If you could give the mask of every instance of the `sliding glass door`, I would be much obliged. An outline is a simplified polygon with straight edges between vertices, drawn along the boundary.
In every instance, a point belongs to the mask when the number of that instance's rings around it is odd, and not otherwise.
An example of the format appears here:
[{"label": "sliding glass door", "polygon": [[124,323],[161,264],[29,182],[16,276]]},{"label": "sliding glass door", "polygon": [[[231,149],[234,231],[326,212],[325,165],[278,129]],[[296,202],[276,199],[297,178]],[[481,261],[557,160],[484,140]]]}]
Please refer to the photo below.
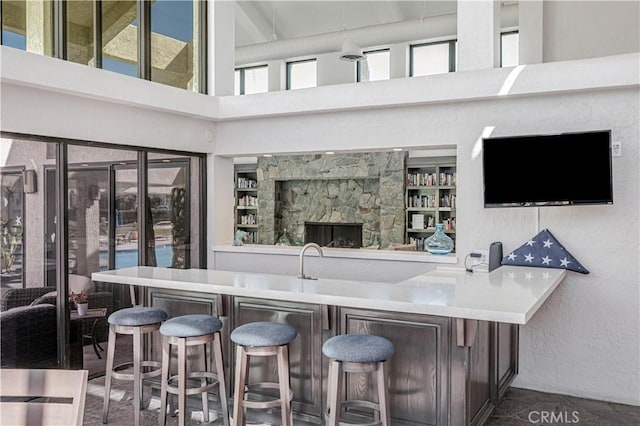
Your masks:
[{"label": "sliding glass door", "polygon": [[[176,268],[206,267],[204,249],[204,184],[205,156],[147,150],[139,148],[3,133],[0,148],[0,245],[2,301],[2,357],[2,366],[24,367],[57,366],[88,369],[92,377],[104,372],[104,353],[101,346],[107,339],[107,317],[111,312],[132,305],[128,287],[91,281],[92,272],[142,265]],[[94,316],[89,321],[78,317],[75,304],[69,301],[69,294],[84,291],[89,294],[89,308]],[[32,330],[19,328],[29,323],[22,316],[42,309],[50,311],[48,322]],[[20,353],[39,354],[37,359]],[[21,318],[11,319],[18,312]],[[7,314],[13,308],[22,308]]]},{"label": "sliding glass door", "polygon": [[25,213],[24,202],[25,198],[23,174],[25,169],[21,166],[16,167],[0,167],[0,282],[2,287],[12,287],[19,288],[24,287],[24,258],[23,254],[24,244],[24,225]]}]

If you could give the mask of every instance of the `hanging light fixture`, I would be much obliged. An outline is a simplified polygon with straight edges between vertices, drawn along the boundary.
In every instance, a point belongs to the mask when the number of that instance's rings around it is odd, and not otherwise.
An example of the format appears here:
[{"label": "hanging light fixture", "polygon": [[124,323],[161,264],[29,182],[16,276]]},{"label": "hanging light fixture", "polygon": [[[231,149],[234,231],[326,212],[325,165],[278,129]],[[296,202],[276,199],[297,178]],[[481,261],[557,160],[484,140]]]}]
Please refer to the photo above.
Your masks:
[{"label": "hanging light fixture", "polygon": [[[350,40],[344,40],[342,46],[341,53],[339,59],[346,61],[353,61],[351,62],[361,61],[365,59],[362,49],[359,45],[354,42]],[[342,22],[342,28],[341,32],[346,30],[345,21],[345,10],[344,1],[341,2]]]},{"label": "hanging light fixture", "polygon": [[361,48],[354,42],[349,40],[343,41],[342,49],[340,57],[341,60],[350,61],[360,61],[365,59],[364,55]]}]

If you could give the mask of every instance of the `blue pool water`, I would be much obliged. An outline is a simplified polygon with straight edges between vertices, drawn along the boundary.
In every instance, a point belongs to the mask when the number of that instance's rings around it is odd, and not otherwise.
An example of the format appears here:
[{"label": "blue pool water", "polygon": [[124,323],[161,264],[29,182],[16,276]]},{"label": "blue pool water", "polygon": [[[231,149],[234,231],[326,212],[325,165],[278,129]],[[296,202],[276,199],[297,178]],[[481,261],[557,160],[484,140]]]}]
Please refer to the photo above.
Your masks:
[{"label": "blue pool water", "polygon": [[[117,269],[135,266],[138,265],[138,250],[117,250],[115,257],[115,268]],[[157,266],[162,267],[170,267],[172,259],[173,249],[171,245],[155,246]],[[107,251],[100,252],[101,264],[108,264],[108,253]]]}]

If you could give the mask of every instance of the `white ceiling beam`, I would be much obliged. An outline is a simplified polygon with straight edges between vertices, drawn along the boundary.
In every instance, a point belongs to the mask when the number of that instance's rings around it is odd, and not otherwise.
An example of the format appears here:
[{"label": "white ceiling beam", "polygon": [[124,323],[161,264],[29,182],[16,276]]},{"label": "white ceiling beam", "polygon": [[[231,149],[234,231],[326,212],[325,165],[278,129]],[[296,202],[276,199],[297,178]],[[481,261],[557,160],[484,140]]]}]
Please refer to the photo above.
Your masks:
[{"label": "white ceiling beam", "polygon": [[268,4],[270,5],[269,9],[274,6],[272,2],[237,1],[238,8],[242,13],[252,24],[264,39],[265,42],[272,41],[274,32],[278,40],[280,35],[276,29],[274,30],[273,18],[270,14],[268,17],[264,9],[262,3]]},{"label": "white ceiling beam", "polygon": [[256,23],[245,11],[241,4],[242,2],[236,2],[236,15],[235,15],[237,30],[239,29],[244,38],[248,39],[253,43],[261,43],[269,41],[272,38],[271,29],[260,28]]},{"label": "white ceiling beam", "polygon": [[[237,47],[235,57],[237,66],[259,62],[290,59],[339,51],[344,41],[348,39],[363,48],[383,46],[398,43],[433,40],[457,36],[457,20],[456,12],[418,19],[408,20],[342,31],[337,31],[289,39],[282,39],[272,42]],[[517,23],[518,15],[518,5],[502,6],[502,25],[510,27]]]},{"label": "white ceiling beam", "polygon": [[394,22],[403,21],[407,19],[397,2],[391,1],[374,1],[370,6],[376,15],[378,19],[382,22]]},{"label": "white ceiling beam", "polygon": [[416,20],[399,22],[309,36],[241,47],[236,48],[236,66],[255,62],[273,60],[293,58],[309,55],[314,55],[339,51],[343,42],[349,40],[355,42],[363,48],[412,40],[423,40],[442,37],[455,36],[456,26],[456,14],[450,14],[431,18],[427,21]]}]

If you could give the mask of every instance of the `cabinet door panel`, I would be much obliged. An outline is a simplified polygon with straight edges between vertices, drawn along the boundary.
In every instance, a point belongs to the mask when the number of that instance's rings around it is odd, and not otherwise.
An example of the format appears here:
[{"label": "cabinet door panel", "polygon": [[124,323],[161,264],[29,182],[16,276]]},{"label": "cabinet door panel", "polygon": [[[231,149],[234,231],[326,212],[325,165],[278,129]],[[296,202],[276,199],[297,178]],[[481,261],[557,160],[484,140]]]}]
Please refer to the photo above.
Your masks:
[{"label": "cabinet door panel", "polygon": [[514,324],[497,323],[497,353],[498,357],[497,362],[497,398],[501,398],[508,387],[515,377],[518,371],[518,325]]},{"label": "cabinet door panel", "polygon": [[[237,297],[234,301],[234,327],[251,322],[260,321],[269,321],[287,323],[296,329],[298,333],[296,338],[289,346],[291,385],[294,395],[293,407],[294,411],[317,417],[321,412],[321,390],[322,368],[321,350],[322,340],[322,319],[320,306],[298,303],[269,301]],[[250,362],[249,382],[277,381],[276,357],[251,357]],[[270,394],[276,396],[277,391]],[[269,394],[265,389],[265,396]]]},{"label": "cabinet door panel", "polygon": [[484,418],[493,407],[491,399],[492,382],[493,362],[491,344],[491,329],[494,323],[479,320],[473,345],[469,349],[469,365],[468,370],[469,380],[468,384],[469,396],[468,407],[470,419],[474,420]]},{"label": "cabinet door panel", "polygon": [[[364,333],[378,335],[389,339],[395,345],[395,353],[388,362],[388,376],[390,409],[393,425],[427,425],[446,424],[447,420],[448,399],[449,331],[450,326],[449,318],[421,315],[412,315],[373,311],[367,311],[342,308],[340,312],[340,333]],[[375,379],[362,374],[349,374],[346,384],[346,394],[349,399],[364,399],[376,401]]]},{"label": "cabinet door panel", "polygon": [[[170,318],[190,314],[202,314],[218,316],[224,324],[221,333],[221,338],[223,349],[223,359],[225,367],[225,376],[229,378],[229,346],[228,342],[229,322],[226,317],[220,316],[221,312],[218,312],[219,300],[223,296],[212,294],[186,292],[151,288],[147,294],[148,306],[164,309],[168,314]],[[200,358],[202,354],[201,346],[187,348],[188,357],[187,370],[201,370]],[[153,333],[151,337],[151,359],[161,360],[162,356],[161,337],[159,333]],[[213,367],[212,356],[209,344],[207,358],[209,372]],[[177,371],[177,355],[173,356],[172,371]]]}]

